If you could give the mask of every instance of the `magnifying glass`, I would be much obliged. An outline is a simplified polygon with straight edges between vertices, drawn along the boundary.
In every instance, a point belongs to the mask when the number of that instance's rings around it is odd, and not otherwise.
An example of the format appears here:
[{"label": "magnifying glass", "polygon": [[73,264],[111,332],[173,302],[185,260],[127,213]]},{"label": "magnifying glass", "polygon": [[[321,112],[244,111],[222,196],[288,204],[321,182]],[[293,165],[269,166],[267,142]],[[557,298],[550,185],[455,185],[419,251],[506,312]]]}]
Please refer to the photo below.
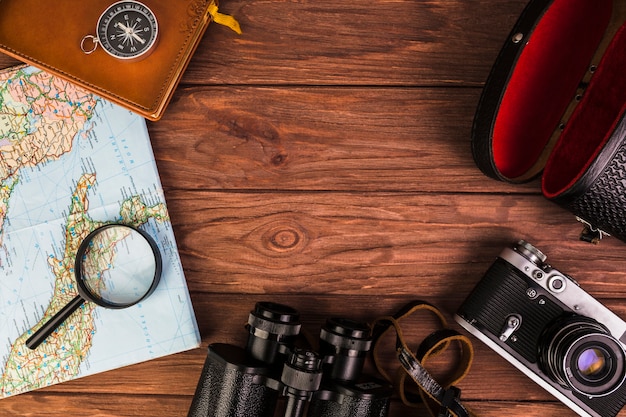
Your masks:
[{"label": "magnifying glass", "polygon": [[137,228],[122,224],[109,224],[93,230],[81,243],[76,254],[74,272],[79,294],[49,320],[26,341],[26,346],[31,349],[35,349],[63,322],[87,300],[105,308],[116,309],[126,308],[136,304],[148,297],[156,288],[160,279],[162,268],[161,256],[156,243],[148,234]]}]

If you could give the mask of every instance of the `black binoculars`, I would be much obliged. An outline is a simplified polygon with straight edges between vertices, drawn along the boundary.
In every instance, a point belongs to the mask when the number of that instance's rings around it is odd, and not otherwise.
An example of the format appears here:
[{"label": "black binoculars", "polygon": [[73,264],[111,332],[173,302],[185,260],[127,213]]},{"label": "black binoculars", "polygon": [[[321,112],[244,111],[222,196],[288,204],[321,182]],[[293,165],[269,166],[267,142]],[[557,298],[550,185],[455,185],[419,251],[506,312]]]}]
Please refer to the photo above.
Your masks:
[{"label": "black binoculars", "polygon": [[297,310],[285,305],[269,302],[258,302],[250,313],[247,326],[249,333],[246,348],[224,343],[216,343],[209,345],[207,356],[189,412],[187,417],[272,417],[276,416],[295,417],[384,417],[388,414],[390,399],[393,389],[387,382],[363,375],[362,370],[372,343],[371,327],[366,323],[343,318],[329,318],[322,328],[319,336],[320,348],[318,353],[310,349],[294,347],[301,328],[300,316]]}]

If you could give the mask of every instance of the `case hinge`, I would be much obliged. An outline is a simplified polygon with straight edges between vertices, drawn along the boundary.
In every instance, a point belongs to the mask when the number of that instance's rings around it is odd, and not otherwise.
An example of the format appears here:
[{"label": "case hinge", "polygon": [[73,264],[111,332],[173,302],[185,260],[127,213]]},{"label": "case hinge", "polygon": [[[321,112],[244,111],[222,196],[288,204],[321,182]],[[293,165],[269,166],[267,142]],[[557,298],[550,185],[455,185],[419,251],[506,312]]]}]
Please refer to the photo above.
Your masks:
[{"label": "case hinge", "polygon": [[581,241],[589,242],[590,243],[597,244],[606,236],[610,236],[610,234],[598,228],[593,226],[592,224],[585,220],[579,217],[576,217],[577,221],[578,221],[584,225],[584,227],[579,237]]}]

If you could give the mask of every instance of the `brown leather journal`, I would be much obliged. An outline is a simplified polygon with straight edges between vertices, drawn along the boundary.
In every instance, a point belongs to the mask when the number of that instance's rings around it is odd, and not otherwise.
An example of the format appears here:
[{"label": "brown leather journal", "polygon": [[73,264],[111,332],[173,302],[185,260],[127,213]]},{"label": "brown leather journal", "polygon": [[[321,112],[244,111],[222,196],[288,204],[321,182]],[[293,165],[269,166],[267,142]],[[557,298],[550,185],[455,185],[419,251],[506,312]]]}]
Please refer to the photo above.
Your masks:
[{"label": "brown leather journal", "polygon": [[[151,120],[158,120],[162,115],[191,57],[211,20],[219,21],[226,16],[217,13],[217,0],[148,0],[119,2],[115,0],[66,0],[59,2],[35,0],[1,0],[0,5],[0,51],[66,79]],[[103,42],[97,42],[98,27],[110,23],[109,32],[100,30],[102,36],[122,36],[126,33],[126,45],[120,39],[117,44],[111,43],[110,47],[142,47],[147,40],[143,30],[153,30],[157,32],[156,41],[149,51],[133,59],[120,58],[108,53]],[[144,7],[156,18],[152,28],[144,28],[148,20],[142,16],[132,15],[135,7]],[[127,7],[132,16],[123,22],[125,11],[118,7]],[[114,24],[112,16],[116,12],[120,20]]]}]

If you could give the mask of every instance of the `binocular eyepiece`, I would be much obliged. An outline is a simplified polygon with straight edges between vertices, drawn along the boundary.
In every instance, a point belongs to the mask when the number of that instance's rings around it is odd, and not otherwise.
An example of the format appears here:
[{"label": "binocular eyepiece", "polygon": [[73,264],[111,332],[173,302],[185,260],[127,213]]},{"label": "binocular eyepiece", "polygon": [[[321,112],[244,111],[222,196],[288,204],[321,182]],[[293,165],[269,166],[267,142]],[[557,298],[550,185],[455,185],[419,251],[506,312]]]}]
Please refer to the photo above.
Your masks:
[{"label": "binocular eyepiece", "polygon": [[326,322],[320,333],[320,353],[327,358],[327,369],[329,373],[329,377],[334,380],[348,382],[357,380],[362,370],[367,354],[371,348],[372,340],[370,327],[365,323],[343,318],[330,318]]},{"label": "binocular eyepiece", "polygon": [[371,330],[367,323],[341,318],[329,318],[320,331],[320,352],[296,347],[296,342],[301,330],[300,316],[297,310],[285,305],[269,302],[258,302],[250,313],[247,326],[249,333],[246,348],[220,343],[209,344],[208,355],[187,417],[275,417],[280,397],[286,398],[283,417],[387,417],[392,387],[384,381],[362,375],[362,370],[372,343]]},{"label": "binocular eyepiece", "polygon": [[301,330],[300,315],[298,311],[288,306],[271,302],[258,302],[250,313],[248,320],[248,326],[249,334],[247,346],[247,350],[253,358],[271,365],[284,358],[287,353],[286,349],[293,345]]}]

